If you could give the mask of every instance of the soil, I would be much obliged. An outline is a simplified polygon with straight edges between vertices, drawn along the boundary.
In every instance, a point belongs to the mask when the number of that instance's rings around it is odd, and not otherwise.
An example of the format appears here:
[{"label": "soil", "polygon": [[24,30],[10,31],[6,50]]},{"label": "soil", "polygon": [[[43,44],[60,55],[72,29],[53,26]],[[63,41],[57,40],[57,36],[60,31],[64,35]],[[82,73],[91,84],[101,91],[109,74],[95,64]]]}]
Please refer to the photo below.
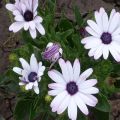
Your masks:
[{"label": "soil", "polygon": [[[0,74],[1,74],[8,68],[9,62],[9,55],[12,51],[14,49],[19,46],[20,41],[16,35],[17,34],[10,33],[8,30],[8,28],[11,23],[10,19],[9,18],[8,13],[5,7],[5,1],[1,0],[0,1]],[[81,12],[83,14],[87,13],[91,11],[97,10],[101,7],[103,7],[108,10],[110,10],[114,8],[118,10],[119,12],[120,8],[120,0],[57,0],[57,14],[59,14],[63,8],[65,8],[65,12],[67,17],[71,20],[74,20],[74,16],[72,10],[73,4],[76,5],[77,5]],[[11,95],[10,95],[6,97],[3,91],[0,88],[0,120],[13,120],[13,113],[14,101],[14,97]],[[111,115],[111,120],[120,120],[120,97],[119,92],[114,99],[110,100],[111,106],[112,106]]]}]

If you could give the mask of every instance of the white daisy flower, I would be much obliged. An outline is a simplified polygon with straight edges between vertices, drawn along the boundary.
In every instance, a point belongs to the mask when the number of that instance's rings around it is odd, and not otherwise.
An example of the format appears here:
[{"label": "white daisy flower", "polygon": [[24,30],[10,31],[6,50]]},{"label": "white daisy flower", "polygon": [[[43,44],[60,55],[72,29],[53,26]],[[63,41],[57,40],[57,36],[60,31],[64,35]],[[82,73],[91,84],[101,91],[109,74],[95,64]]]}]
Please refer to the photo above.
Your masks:
[{"label": "white daisy flower", "polygon": [[73,67],[69,61],[65,62],[63,59],[59,59],[59,64],[61,68],[62,72],[62,74],[59,72],[55,70],[52,70],[48,72],[48,76],[56,83],[52,83],[47,86],[51,89],[53,89],[49,91],[48,94],[52,96],[56,96],[51,103],[52,112],[56,112],[59,114],[63,113],[68,107],[68,115],[71,120],[76,120],[77,118],[77,105],[81,111],[86,115],[88,115],[89,112],[87,107],[86,105],[93,107],[95,107],[98,101],[97,98],[92,95],[93,94],[95,94],[99,92],[99,90],[95,87],[94,86],[97,82],[97,80],[95,79],[90,79],[86,80],[92,73],[93,72],[92,68],[87,69],[87,70],[80,75],[80,63],[78,59],[75,60],[73,65]]},{"label": "white daisy flower", "polygon": [[13,15],[15,15],[14,20],[15,18],[15,22],[9,27],[9,30],[14,32],[15,33],[22,29],[23,27],[26,32],[28,29],[33,39],[35,39],[37,35],[36,29],[38,30],[41,35],[45,35],[45,30],[41,23],[42,23],[43,20],[42,17],[38,16],[37,13],[38,4],[38,0],[16,0],[14,4],[12,4],[8,3],[6,6],[7,9],[11,11],[12,11]]},{"label": "white daisy flower", "polygon": [[40,62],[38,63],[36,58],[34,54],[32,54],[30,60],[30,66],[27,61],[22,58],[19,59],[22,66],[22,68],[16,67],[13,68],[13,71],[20,75],[19,79],[20,79],[19,85],[25,85],[25,89],[28,90],[34,89],[32,90],[34,90],[36,94],[39,94],[39,91],[38,82],[40,82],[42,74],[43,75],[44,74],[45,66],[42,66],[42,62]]},{"label": "white daisy flower", "polygon": [[51,62],[56,62],[62,55],[63,51],[60,45],[61,44],[49,42],[47,45],[46,49],[45,50],[42,54],[43,59],[47,60]]},{"label": "white daisy flower", "polygon": [[86,45],[84,46],[86,49],[90,49],[89,53],[87,54],[91,57],[92,56],[94,56],[94,59],[99,59],[103,54],[103,58],[106,59],[108,58],[110,52],[113,57],[116,61],[120,62],[120,24],[120,13],[117,12],[113,9],[110,14],[110,16],[108,16],[104,9],[105,8],[100,8],[100,10],[99,11],[95,11],[95,21],[91,20],[89,20],[87,21],[88,25],[86,28],[86,31],[92,36],[87,37],[83,39],[82,39],[81,43]]}]

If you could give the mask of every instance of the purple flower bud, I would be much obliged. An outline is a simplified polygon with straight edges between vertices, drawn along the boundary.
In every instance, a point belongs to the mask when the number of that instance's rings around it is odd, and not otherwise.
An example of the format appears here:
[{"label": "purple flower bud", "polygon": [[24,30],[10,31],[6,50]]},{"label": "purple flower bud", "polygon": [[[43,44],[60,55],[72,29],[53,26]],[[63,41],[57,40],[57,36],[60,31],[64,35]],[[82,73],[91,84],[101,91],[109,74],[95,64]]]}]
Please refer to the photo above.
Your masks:
[{"label": "purple flower bud", "polygon": [[58,60],[62,55],[62,49],[60,45],[61,44],[55,43],[50,43],[52,42],[48,43],[48,44],[45,50],[42,54],[43,59],[48,60],[46,61],[54,62]]}]

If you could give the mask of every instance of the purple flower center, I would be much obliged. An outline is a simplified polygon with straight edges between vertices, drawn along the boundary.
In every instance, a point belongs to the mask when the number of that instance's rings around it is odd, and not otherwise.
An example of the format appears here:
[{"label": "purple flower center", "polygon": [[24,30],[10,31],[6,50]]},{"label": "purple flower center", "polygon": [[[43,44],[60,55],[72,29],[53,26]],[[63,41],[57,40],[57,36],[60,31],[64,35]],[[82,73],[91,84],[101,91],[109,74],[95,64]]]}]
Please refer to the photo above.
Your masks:
[{"label": "purple flower center", "polygon": [[60,46],[58,44],[54,44],[54,45],[48,48],[43,54],[43,58],[47,60],[51,60],[52,58],[52,56],[53,58],[55,54],[59,52],[59,50]]},{"label": "purple flower center", "polygon": [[24,17],[25,21],[32,21],[33,19],[33,13],[30,11],[28,10],[24,13]]},{"label": "purple flower center", "polygon": [[112,41],[112,37],[110,33],[106,32],[105,32],[101,35],[101,39],[104,44],[110,44]]},{"label": "purple flower center", "polygon": [[35,72],[31,72],[28,76],[28,80],[31,82],[35,82],[38,78],[37,77],[37,73]]},{"label": "purple flower center", "polygon": [[71,95],[73,95],[77,93],[78,91],[78,87],[75,82],[71,81],[73,82],[69,82],[66,87],[67,92]]}]

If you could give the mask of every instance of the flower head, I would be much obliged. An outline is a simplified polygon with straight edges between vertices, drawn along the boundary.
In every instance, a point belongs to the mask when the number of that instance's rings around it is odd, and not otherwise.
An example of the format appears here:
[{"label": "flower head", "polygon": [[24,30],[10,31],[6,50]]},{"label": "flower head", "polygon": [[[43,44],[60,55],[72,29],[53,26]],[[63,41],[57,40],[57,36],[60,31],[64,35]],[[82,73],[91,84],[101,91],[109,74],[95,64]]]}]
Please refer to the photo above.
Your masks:
[{"label": "flower head", "polygon": [[14,4],[12,4],[8,3],[6,6],[7,9],[11,11],[12,11],[12,12],[15,17],[14,16],[15,21],[9,28],[9,30],[14,32],[15,33],[19,31],[20,29],[24,28],[25,31],[29,30],[30,33],[33,39],[35,39],[37,35],[36,28],[39,32],[40,33],[42,34],[40,35],[44,35],[45,33],[45,31],[41,23],[42,23],[43,20],[42,17],[38,16],[37,15],[38,0],[16,0]]},{"label": "flower head", "polygon": [[48,44],[44,52],[42,53],[43,59],[53,62],[54,62],[59,59],[62,55],[63,50],[62,49],[60,46],[60,44],[56,43],[50,43],[52,42],[48,43]]},{"label": "flower head", "polygon": [[77,118],[77,105],[81,111],[86,115],[88,115],[88,109],[86,105],[94,107],[97,103],[98,102],[97,98],[92,95],[93,94],[95,94],[99,92],[99,90],[95,87],[94,86],[97,82],[97,80],[95,79],[90,79],[86,80],[92,73],[93,72],[92,68],[87,69],[87,70],[80,75],[80,63],[78,59],[75,60],[73,65],[73,67],[69,61],[65,62],[63,59],[59,59],[59,64],[61,68],[62,72],[62,74],[59,72],[55,70],[52,70],[48,72],[48,76],[56,83],[52,83],[47,86],[51,89],[48,93],[48,94],[52,96],[56,96],[53,100],[51,104],[52,112],[56,112],[59,114],[63,113],[68,107],[68,115],[71,120],[76,120]]},{"label": "flower head", "polygon": [[20,79],[19,85],[25,85],[25,89],[28,90],[34,89],[35,93],[38,94],[39,94],[38,82],[41,80],[41,76],[44,74],[45,66],[42,66],[42,62],[40,62],[38,63],[36,58],[34,54],[32,54],[30,60],[30,66],[27,61],[22,58],[19,59],[21,63],[22,67],[23,68],[15,67],[14,66],[13,71],[20,75],[19,79]]},{"label": "flower head", "polygon": [[88,54],[90,57],[93,56],[94,56],[94,59],[99,59],[103,54],[103,58],[106,59],[108,58],[110,52],[113,57],[116,61],[120,62],[120,30],[119,21],[120,23],[120,13],[117,12],[113,9],[111,12],[110,16],[109,17],[103,8],[99,8],[101,9],[99,11],[95,11],[95,21],[91,20],[89,20],[87,21],[88,25],[86,28],[86,31],[92,36],[87,37],[83,39],[82,39],[81,43],[85,44],[85,48],[90,50]]}]

